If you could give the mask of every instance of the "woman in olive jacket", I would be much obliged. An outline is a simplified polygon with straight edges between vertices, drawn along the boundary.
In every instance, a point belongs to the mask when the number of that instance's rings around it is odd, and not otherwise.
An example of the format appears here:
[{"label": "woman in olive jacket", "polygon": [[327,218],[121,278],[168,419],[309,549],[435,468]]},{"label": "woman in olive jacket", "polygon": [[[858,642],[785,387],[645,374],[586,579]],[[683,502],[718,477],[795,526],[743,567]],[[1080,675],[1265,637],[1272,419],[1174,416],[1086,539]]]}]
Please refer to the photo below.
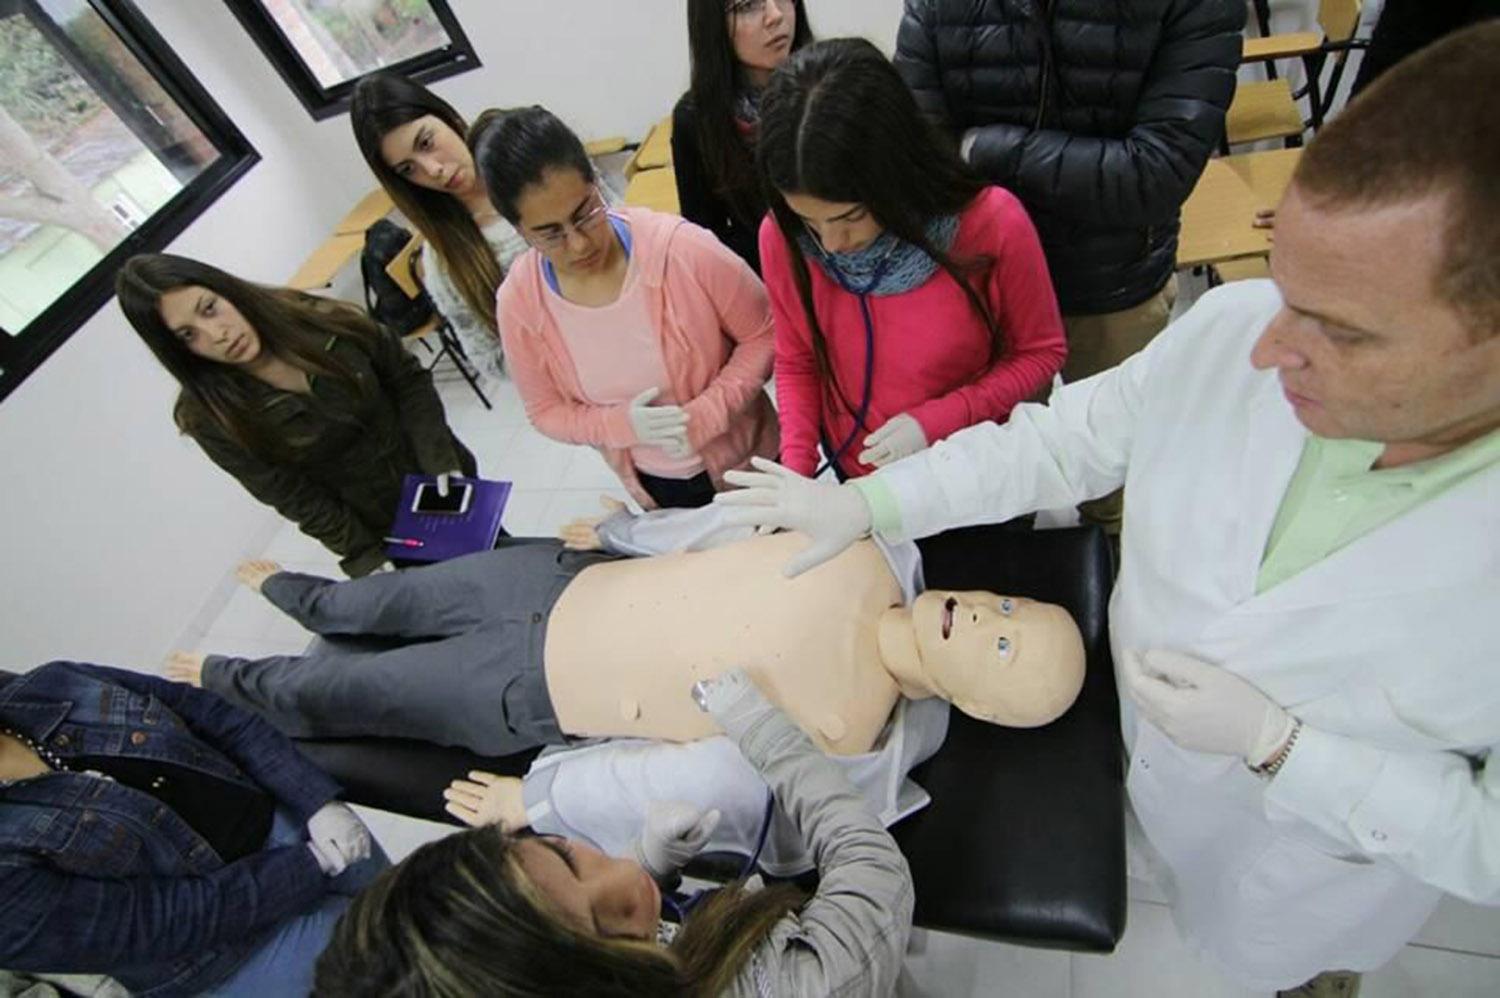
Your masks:
[{"label": "woman in olive jacket", "polygon": [[179,427],[256,498],[271,506],[337,555],[349,576],[361,576],[388,564],[382,537],[390,532],[405,474],[438,475],[440,492],[446,490],[448,477],[475,475],[474,457],[452,434],[430,376],[393,336],[352,305],[246,282],[207,264],[172,255],[140,255],[127,262],[116,283],[121,307],[134,329],[182,387],[173,412]]}]

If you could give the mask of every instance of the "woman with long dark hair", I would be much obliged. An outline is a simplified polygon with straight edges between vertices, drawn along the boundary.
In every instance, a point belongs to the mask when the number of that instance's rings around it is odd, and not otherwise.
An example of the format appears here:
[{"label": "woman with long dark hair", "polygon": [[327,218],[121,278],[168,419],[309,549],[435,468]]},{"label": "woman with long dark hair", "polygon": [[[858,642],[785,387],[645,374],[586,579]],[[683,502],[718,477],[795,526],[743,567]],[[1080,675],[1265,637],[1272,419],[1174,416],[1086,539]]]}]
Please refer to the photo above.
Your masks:
[{"label": "woman with long dark hair", "polygon": [[659,878],[675,880],[673,864],[692,857],[691,832],[667,838],[648,824],[638,851],[647,864],[606,856],[581,841],[538,836],[516,837],[490,825],[426,845],[380,879],[346,911],[318,964],[315,992],[321,998],[371,998],[392,993],[392,982],[401,982],[401,993],[435,996],[589,995],[593,998],[652,996],[883,995],[893,993],[910,929],[915,894],[905,858],[840,770],[739,671],[708,686],[699,700],[762,776],[818,861],[819,885],[812,897],[787,884],[750,892],[737,882],[692,906],[678,927],[662,929]]},{"label": "woman with long dark hair", "polygon": [[150,254],[133,257],[122,269],[115,284],[122,311],[143,341],[181,386],[173,413],[179,428],[259,500],[271,506],[340,557],[344,572],[356,577],[388,565],[383,536],[389,532],[406,474],[438,475],[442,491],[449,476],[476,474],[474,458],[451,432],[430,375],[395,338],[353,305],[244,281],[213,266],[179,256]]},{"label": "woman with long dark hair", "polygon": [[802,0],[688,0],[688,30],[691,71],[690,88],[674,107],[672,139],[673,165],[682,216],[710,230],[759,273],[758,228],[767,208],[754,168],[754,147],[761,95],[772,72],[813,38]]},{"label": "woman with long dark hair", "polygon": [[894,66],[867,40],[841,39],[819,42],[795,54],[773,75],[761,103],[758,164],[772,212],[759,232],[763,271],[776,322],[776,378],[784,464],[803,475],[819,468],[819,445],[839,476],[857,476],[918,451],[971,424],[1006,420],[1012,407],[1044,390],[1065,359],[1066,347],[1058,307],[1035,230],[1019,201],[1003,189],[986,186],[922,117]]},{"label": "woman with long dark hair", "polygon": [[527,246],[490,202],[465,141],[467,122],[448,104],[422,85],[395,74],[377,73],[362,78],[354,89],[349,117],[358,147],[384,191],[427,242],[422,251],[423,281],[439,312],[450,322],[471,361],[486,375],[498,378],[503,368],[494,310],[494,295],[509,265]]},{"label": "woman with long dark hair", "polygon": [[634,207],[612,212],[581,142],[565,124],[541,107],[484,113],[470,136],[484,184],[496,206],[533,247],[514,263],[498,294],[496,309],[509,368],[532,424],[549,438],[597,447],[634,498],[646,508],[704,506],[721,486],[723,472],[777,452],[776,414],[763,390],[773,358],[771,318],[763,286],[749,267],[708,232],[678,217]]}]

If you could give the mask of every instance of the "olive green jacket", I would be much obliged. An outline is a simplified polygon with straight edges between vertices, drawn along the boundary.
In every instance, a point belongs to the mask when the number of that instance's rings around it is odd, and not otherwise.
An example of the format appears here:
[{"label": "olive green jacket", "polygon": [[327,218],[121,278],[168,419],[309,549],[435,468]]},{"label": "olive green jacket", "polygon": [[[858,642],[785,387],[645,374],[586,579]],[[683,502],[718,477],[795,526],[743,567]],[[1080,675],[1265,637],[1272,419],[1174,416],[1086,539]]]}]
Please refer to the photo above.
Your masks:
[{"label": "olive green jacket", "polygon": [[405,474],[476,473],[474,458],[452,433],[430,375],[393,335],[383,329],[378,337],[362,340],[331,335],[326,347],[354,369],[361,383],[379,388],[365,399],[357,388],[332,377],[312,377],[309,394],[287,392],[256,382],[250,391],[270,430],[287,444],[288,458],[270,462],[247,450],[211,420],[197,415],[189,402],[179,402],[185,428],[212,461],[237,479],[255,498],[271,506],[341,558],[341,566],[350,577],[365,575],[387,560],[382,537],[390,531]]}]

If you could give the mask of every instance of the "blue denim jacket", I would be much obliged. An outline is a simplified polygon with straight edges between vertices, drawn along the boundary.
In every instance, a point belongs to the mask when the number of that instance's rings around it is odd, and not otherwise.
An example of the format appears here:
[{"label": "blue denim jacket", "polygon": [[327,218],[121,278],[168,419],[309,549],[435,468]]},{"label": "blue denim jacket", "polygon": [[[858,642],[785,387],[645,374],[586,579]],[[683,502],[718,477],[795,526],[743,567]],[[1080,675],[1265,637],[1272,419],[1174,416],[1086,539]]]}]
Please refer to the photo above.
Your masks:
[{"label": "blue denim jacket", "polygon": [[[249,956],[275,924],[311,906],[326,890],[326,880],[310,851],[302,845],[266,849],[227,865],[183,819],[149,794],[85,773],[57,772],[0,784],[0,964],[18,971],[108,973],[136,994],[153,998],[193,994],[220,981]],[[68,662],[53,662],[0,684],[0,722],[64,758],[80,754],[102,754],[166,760],[266,791],[302,822],[337,795],[338,787],[267,723],[203,690],[134,672]]]}]

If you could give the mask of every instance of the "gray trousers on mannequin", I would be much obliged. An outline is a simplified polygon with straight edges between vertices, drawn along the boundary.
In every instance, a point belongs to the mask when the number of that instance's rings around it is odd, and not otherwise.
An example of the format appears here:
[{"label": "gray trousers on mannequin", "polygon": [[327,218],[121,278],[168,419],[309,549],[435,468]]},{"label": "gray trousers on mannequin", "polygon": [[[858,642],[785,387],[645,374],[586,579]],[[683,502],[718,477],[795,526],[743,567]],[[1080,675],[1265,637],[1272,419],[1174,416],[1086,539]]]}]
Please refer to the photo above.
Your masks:
[{"label": "gray trousers on mannequin", "polygon": [[[614,556],[567,551],[554,539],[512,539],[496,549],[421,568],[338,581],[285,571],[265,581],[261,594],[309,630],[328,638],[303,655],[251,659],[208,655],[202,671],[203,687],[258,713],[293,737],[390,736],[463,746],[483,754],[504,755],[543,744],[563,742],[546,686],[543,654],[550,611],[565,587],[584,569]],[[378,646],[338,638],[385,638]]]}]

